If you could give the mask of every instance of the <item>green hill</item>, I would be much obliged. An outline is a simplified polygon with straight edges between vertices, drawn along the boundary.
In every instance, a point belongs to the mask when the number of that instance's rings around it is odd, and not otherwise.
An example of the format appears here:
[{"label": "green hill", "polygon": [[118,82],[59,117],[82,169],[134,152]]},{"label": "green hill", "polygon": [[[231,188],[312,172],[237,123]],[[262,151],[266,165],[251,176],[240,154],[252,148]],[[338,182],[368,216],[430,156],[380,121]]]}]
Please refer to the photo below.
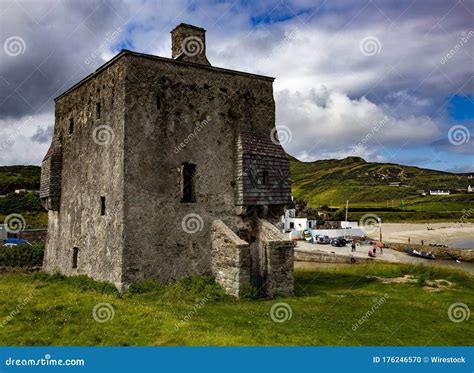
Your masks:
[{"label": "green hill", "polygon": [[[459,212],[474,206],[474,193],[467,194],[467,188],[469,184],[474,185],[474,180],[468,179],[469,174],[459,174],[388,163],[381,163],[367,162],[363,159],[358,157],[350,157],[340,160],[333,159],[310,162],[302,162],[290,156],[290,160],[292,180],[292,190],[295,198],[302,197],[308,202],[308,206],[314,208],[326,205],[333,207],[343,207],[348,199],[353,211],[362,208],[367,208],[383,210],[396,209],[415,212],[428,212],[437,213],[441,219],[444,213]],[[429,189],[450,189],[452,194],[448,196],[429,196]],[[390,183],[400,183],[400,186],[391,186]],[[428,196],[421,196],[422,191],[427,192]]]},{"label": "green hill", "polygon": [[8,194],[12,192],[16,189],[30,189],[35,190],[39,189],[40,178],[41,168],[38,166],[0,166],[0,195]]}]

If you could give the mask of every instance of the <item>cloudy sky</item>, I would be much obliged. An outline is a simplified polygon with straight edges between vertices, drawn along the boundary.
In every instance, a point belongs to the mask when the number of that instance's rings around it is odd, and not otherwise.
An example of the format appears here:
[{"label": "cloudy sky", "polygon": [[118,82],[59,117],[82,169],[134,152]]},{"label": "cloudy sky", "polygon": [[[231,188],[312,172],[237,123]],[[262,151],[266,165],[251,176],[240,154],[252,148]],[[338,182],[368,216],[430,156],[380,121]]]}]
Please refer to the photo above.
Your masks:
[{"label": "cloudy sky", "polygon": [[39,164],[48,147],[54,122],[54,98],[123,49],[171,57],[170,30],[182,21],[207,29],[207,56],[212,65],[277,77],[274,85],[279,135],[288,153],[302,160],[311,160],[358,155],[370,161],[392,162],[450,171],[474,172],[474,2],[466,0],[383,0],[357,1],[341,0],[232,1],[71,0],[67,1],[47,0],[16,1],[0,0],[0,165]]}]

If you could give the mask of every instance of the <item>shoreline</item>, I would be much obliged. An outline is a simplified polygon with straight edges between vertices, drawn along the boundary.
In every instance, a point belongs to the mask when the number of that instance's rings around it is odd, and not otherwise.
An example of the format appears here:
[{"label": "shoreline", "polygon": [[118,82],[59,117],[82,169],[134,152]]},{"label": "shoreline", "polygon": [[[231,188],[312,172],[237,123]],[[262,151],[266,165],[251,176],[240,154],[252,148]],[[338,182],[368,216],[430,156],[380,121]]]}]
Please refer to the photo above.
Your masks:
[{"label": "shoreline", "polygon": [[[474,248],[474,223],[454,222],[443,222],[441,223],[382,223],[382,240],[385,242],[410,244],[421,244],[422,239],[424,245],[433,244],[446,245],[450,248],[457,248],[456,244],[460,245],[459,249],[467,249]],[[469,245],[472,240],[473,244]]]}]

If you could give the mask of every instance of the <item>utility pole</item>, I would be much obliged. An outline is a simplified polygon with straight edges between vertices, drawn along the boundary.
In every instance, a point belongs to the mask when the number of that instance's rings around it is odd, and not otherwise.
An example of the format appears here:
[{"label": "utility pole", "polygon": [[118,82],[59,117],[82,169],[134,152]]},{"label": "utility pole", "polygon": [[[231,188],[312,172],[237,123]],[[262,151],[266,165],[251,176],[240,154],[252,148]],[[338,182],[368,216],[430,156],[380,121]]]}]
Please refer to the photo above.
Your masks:
[{"label": "utility pole", "polygon": [[379,240],[382,244],[382,231],[381,222],[382,222],[381,218],[376,219],[378,220],[379,226]]},{"label": "utility pole", "polygon": [[348,204],[349,200],[346,200],[346,206],[345,219],[344,236],[344,240],[346,236],[347,223],[348,215]]}]

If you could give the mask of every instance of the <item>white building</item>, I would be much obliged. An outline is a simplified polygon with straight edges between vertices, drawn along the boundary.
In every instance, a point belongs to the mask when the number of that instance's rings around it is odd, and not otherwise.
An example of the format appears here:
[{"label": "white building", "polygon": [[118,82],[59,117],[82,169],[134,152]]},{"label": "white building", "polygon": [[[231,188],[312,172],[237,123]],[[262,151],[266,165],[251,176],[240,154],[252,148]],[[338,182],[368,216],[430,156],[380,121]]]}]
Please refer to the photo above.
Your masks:
[{"label": "white building", "polygon": [[469,193],[473,192],[473,189],[470,184],[467,189],[468,193]]},{"label": "white building", "polygon": [[344,229],[357,229],[358,227],[358,222],[356,221],[341,221],[341,228]]},{"label": "white building", "polygon": [[439,189],[435,190],[430,190],[430,195],[450,195],[450,190],[444,190]]},{"label": "white building", "polygon": [[296,209],[289,209],[284,212],[286,213],[281,217],[281,225],[284,232],[296,230],[313,229],[316,227],[316,220],[313,219],[301,218],[296,217]]}]

